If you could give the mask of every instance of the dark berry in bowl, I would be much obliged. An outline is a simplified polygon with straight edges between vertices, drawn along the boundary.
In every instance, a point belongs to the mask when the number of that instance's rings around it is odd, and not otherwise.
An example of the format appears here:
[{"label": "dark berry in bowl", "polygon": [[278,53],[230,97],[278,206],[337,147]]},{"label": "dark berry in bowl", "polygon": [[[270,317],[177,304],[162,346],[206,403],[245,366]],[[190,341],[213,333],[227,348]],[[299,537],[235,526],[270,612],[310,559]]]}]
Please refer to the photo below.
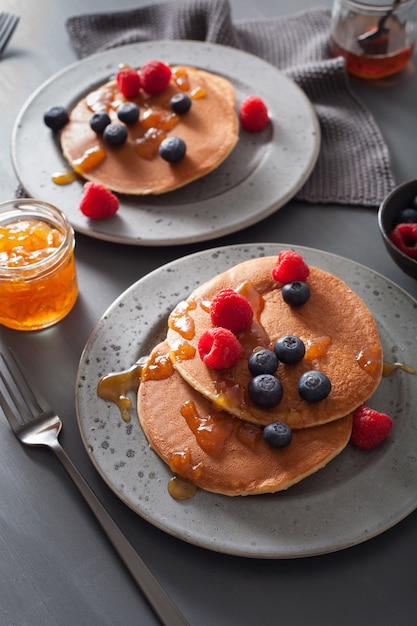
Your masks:
[{"label": "dark berry in bowl", "polygon": [[126,142],[127,136],[127,131],[125,126],[121,124],[115,123],[111,123],[105,127],[103,134],[104,139],[112,146],[119,146]]},{"label": "dark berry in bowl", "polygon": [[128,125],[136,123],[138,121],[140,112],[137,104],[133,102],[126,102],[119,106],[117,111],[117,115],[120,121],[121,121]]},{"label": "dark berry in bowl", "polygon": [[[396,223],[417,223],[417,209],[411,206],[406,208],[399,212],[398,218],[398,222]],[[417,197],[413,200],[417,208]]]},{"label": "dark berry in bowl", "polygon": [[60,106],[53,106],[44,113],[44,123],[55,132],[61,129],[66,125],[69,120],[69,116],[67,111],[64,107]]},{"label": "dark berry in bowl", "polygon": [[257,406],[264,409],[272,408],[278,405],[283,396],[283,390],[282,385],[278,378],[270,374],[261,374],[251,379],[248,385],[248,394],[251,401]]},{"label": "dark berry in bowl", "polygon": [[318,402],[326,398],[329,394],[331,390],[331,383],[328,377],[322,372],[318,370],[311,370],[301,375],[298,384],[298,391],[301,398],[311,403]]},{"label": "dark berry in bowl", "polygon": [[255,349],[251,354],[248,360],[248,366],[250,373],[254,376],[261,374],[274,374],[278,367],[278,358],[274,352],[270,350],[266,349]]},{"label": "dark berry in bowl", "polygon": [[292,438],[292,431],[290,427],[284,422],[276,421],[264,427],[263,434],[264,439],[271,447],[280,448],[288,446],[291,442]]},{"label": "dark berry in bowl", "polygon": [[168,137],[162,141],[159,147],[159,154],[162,158],[168,162],[172,163],[177,162],[182,159],[185,155],[186,151],[186,145],[184,141],[180,138],[176,137]]},{"label": "dark berry in bowl", "polygon": [[305,346],[302,340],[296,336],[292,335],[286,335],[277,340],[274,345],[274,351],[278,358],[278,360],[285,364],[289,365],[297,363],[301,361],[305,354]]},{"label": "dark berry in bowl", "polygon": [[190,110],[192,102],[191,98],[187,94],[181,93],[176,93],[170,100],[170,106],[172,110],[176,113],[180,115],[187,113]]},{"label": "dark berry in bowl", "polygon": [[294,282],[287,283],[282,286],[282,296],[286,304],[293,306],[300,306],[306,303],[310,296],[310,290],[306,282],[300,281],[292,281]]},{"label": "dark berry in bowl", "polygon": [[413,210],[417,208],[417,178],[401,184],[397,187],[387,196],[379,207],[378,216],[378,226],[385,246],[388,252],[394,261],[402,270],[413,278],[417,278],[417,259],[413,258],[407,252],[414,248],[412,241],[403,229],[402,246],[392,240],[392,234],[397,225],[402,224],[410,225],[415,223],[409,220],[414,215]]},{"label": "dark berry in bowl", "polygon": [[98,134],[102,135],[105,129],[111,122],[109,115],[104,111],[94,112],[89,121],[90,126],[92,130]]}]

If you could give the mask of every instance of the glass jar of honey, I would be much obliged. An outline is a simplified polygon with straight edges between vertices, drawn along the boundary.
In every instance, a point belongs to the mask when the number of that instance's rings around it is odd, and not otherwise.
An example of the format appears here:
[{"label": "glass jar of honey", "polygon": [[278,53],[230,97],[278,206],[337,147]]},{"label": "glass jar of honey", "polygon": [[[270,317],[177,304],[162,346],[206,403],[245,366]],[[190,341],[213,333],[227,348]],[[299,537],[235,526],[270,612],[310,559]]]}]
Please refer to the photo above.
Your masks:
[{"label": "glass jar of honey", "polygon": [[344,56],[346,63],[346,68],[349,73],[367,79],[379,79],[395,74],[405,67],[412,56],[415,43],[416,12],[417,0],[367,0],[363,2],[355,0],[334,0],[332,12],[330,31],[330,51],[333,56]]},{"label": "glass jar of honey", "polygon": [[60,210],[45,202],[31,199],[19,199],[0,203],[0,324],[13,329],[30,331],[48,327],[56,323],[66,316],[75,304],[78,293],[78,288],[74,255],[74,232],[67,218]]}]

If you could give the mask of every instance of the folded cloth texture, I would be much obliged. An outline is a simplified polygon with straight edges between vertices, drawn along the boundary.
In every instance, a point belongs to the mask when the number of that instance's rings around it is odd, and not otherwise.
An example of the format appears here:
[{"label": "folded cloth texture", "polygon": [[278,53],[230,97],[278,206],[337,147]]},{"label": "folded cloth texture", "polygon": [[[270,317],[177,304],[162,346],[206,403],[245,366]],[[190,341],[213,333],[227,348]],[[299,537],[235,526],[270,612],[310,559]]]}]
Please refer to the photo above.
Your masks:
[{"label": "folded cloth texture", "polygon": [[177,39],[205,41],[238,48],[263,58],[291,77],[307,95],[315,110],[321,127],[322,141],[317,164],[308,180],[296,195],[296,199],[311,203],[342,204],[360,206],[378,206],[395,185],[390,165],[389,152],[383,137],[371,113],[350,88],[343,58],[331,58],[328,48],[330,13],[327,9],[318,7],[289,16],[247,21],[233,21],[229,0],[172,0],[135,9],[75,16],[68,19],[66,26],[75,50],[82,57],[122,45],[151,40],[173,40]]}]

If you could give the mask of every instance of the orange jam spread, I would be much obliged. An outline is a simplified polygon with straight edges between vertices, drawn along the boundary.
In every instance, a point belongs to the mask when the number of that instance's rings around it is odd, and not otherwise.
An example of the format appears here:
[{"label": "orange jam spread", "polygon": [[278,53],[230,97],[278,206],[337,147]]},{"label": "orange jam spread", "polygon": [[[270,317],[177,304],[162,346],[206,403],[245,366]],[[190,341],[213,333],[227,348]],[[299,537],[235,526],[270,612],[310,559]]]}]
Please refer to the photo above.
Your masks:
[{"label": "orange jam spread", "polygon": [[168,321],[169,328],[176,331],[185,339],[192,339],[195,334],[195,326],[194,321],[188,312],[195,309],[197,305],[195,301],[183,301],[177,305],[170,315]]},{"label": "orange jam spread", "polygon": [[197,479],[201,475],[203,468],[203,464],[200,462],[194,465],[191,458],[191,452],[189,447],[187,447],[186,450],[173,452],[170,460],[170,464],[171,470],[185,477],[190,480]]},{"label": "orange jam spread", "polygon": [[73,249],[73,245],[66,247],[64,233],[41,219],[30,218],[13,221],[0,226],[0,272],[2,276],[0,283],[0,324],[20,330],[33,330],[45,327],[60,320],[70,311],[76,300],[78,293]]},{"label": "orange jam spread", "polygon": [[157,107],[146,108],[141,119],[141,126],[145,129],[156,128],[162,130],[168,131],[173,129],[179,120],[179,118],[177,114],[170,111],[165,111],[164,109]]},{"label": "orange jam spread", "polygon": [[142,138],[138,138],[135,142],[135,149],[138,154],[143,158],[150,160],[154,158],[158,154],[159,144],[167,137],[165,130],[160,129],[151,127],[147,130]]},{"label": "orange jam spread", "polygon": [[194,435],[199,446],[206,452],[211,455],[218,455],[223,452],[225,443],[233,431],[233,422],[228,419],[228,417],[223,417],[219,414],[200,416],[193,401],[186,401],[181,408],[181,413]]},{"label": "orange jam spread", "polygon": [[173,368],[172,364],[168,355],[160,355],[151,357],[147,360],[146,365],[142,368],[141,373],[141,381],[152,380],[161,380],[167,378],[173,374]]},{"label": "orange jam spread", "polygon": [[174,345],[171,351],[173,358],[180,361],[190,359],[194,357],[196,353],[196,349],[192,345],[187,342],[180,343],[180,342]]},{"label": "orange jam spread", "polygon": [[119,93],[117,84],[113,84],[96,90],[88,94],[86,98],[86,102],[87,106],[92,112],[116,110],[124,101],[124,97]]},{"label": "orange jam spread", "polygon": [[199,99],[206,97],[207,93],[202,87],[196,87],[190,92],[190,96],[191,98],[196,100]]},{"label": "orange jam spread", "polygon": [[318,337],[311,340],[310,339],[305,341],[306,352],[304,358],[309,361],[321,357],[325,356],[329,347],[331,343],[331,338],[327,336],[321,336],[323,337]]},{"label": "orange jam spread", "polygon": [[98,145],[85,151],[85,153],[78,159],[74,160],[72,164],[76,172],[80,174],[87,172],[93,169],[99,165],[103,161],[106,156],[106,150],[101,146]]},{"label": "orange jam spread", "polygon": [[0,227],[0,266],[9,268],[27,266],[38,262],[50,256],[60,245],[64,238],[63,234],[58,230],[51,227],[42,220],[26,219],[9,223]]},{"label": "orange jam spread", "polygon": [[190,88],[189,82],[188,73],[185,67],[176,67],[172,69],[172,76],[178,88],[182,91],[186,91]]},{"label": "orange jam spread", "polygon": [[379,374],[381,370],[382,362],[381,356],[380,352],[376,349],[365,348],[358,354],[356,358],[359,366],[371,375],[377,373]]}]

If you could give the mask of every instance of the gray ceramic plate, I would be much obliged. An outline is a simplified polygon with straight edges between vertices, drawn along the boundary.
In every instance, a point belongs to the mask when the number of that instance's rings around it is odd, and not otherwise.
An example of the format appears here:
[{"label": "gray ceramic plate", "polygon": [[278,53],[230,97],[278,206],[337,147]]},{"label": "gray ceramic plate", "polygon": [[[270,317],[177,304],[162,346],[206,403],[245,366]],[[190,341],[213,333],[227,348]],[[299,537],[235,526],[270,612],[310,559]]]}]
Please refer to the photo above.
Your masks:
[{"label": "gray ceramic plate", "polygon": [[[252,244],[207,250],[168,264],[141,279],[120,296],[103,316],[90,338],[81,359],[76,390],[78,419],[84,443],[98,471],[106,482],[127,505],[152,524],[185,541],[216,551],[249,557],[272,558],[300,557],[327,553],[360,543],[388,529],[417,507],[417,431],[415,419],[415,407],[417,403],[417,377],[398,370],[382,381],[370,404],[394,417],[395,425],[388,439],[376,449],[365,453],[350,445],[324,469],[284,492],[270,495],[231,498],[200,491],[190,500],[183,502],[172,499],[166,491],[171,472],[148,446],[134,411],[130,423],[123,422],[116,406],[100,399],[96,394],[97,383],[102,375],[128,368],[166,334],[167,315],[177,302],[186,297],[197,284],[245,259],[267,255],[276,255],[284,246],[277,244]],[[379,327],[386,361],[403,361],[416,367],[415,344],[417,333],[417,302],[393,283],[364,267],[343,258],[311,249],[296,247],[308,263],[332,272],[341,278],[363,298],[373,313]]]},{"label": "gray ceramic plate", "polygon": [[[289,201],[307,180],[316,162],[320,146],[320,128],[312,106],[301,89],[283,73],[259,58],[235,49],[207,43],[180,41],[133,44],[91,56],[66,68],[44,83],[27,101],[17,117],[12,138],[12,157],[17,176],[29,196],[51,202],[67,214],[75,230],[96,238],[120,243],[152,246],[181,244],[208,240],[240,230],[265,218]],[[235,85],[238,106],[245,96],[255,93],[265,99],[273,119],[270,127],[260,133],[241,132],[239,143],[229,157],[217,170],[181,189],[161,196],[145,197],[120,196],[121,206],[117,216],[109,220],[89,220],[78,210],[83,191],[82,180],[61,187],[53,183],[52,174],[69,169],[58,145],[43,121],[44,112],[55,104],[70,109],[76,101],[95,86],[108,80],[122,62],[137,67],[150,58],[157,58],[171,64],[188,64],[221,74]]]}]

